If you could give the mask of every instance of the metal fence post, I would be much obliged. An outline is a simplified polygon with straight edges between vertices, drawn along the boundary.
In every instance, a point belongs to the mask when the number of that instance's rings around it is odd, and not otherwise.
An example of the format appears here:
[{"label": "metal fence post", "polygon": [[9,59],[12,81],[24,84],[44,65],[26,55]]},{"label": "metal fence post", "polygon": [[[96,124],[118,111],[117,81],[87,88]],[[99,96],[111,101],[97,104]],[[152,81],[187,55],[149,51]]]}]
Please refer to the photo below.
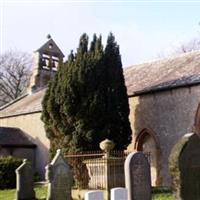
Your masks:
[{"label": "metal fence post", "polygon": [[106,139],[100,143],[100,148],[104,151],[104,155],[103,157],[105,160],[105,164],[106,184],[107,198],[105,199],[109,200],[110,198],[110,188],[111,190],[109,182],[110,180],[109,181],[110,173],[110,161],[109,163],[110,157],[110,152],[114,147],[114,143],[110,140]]}]

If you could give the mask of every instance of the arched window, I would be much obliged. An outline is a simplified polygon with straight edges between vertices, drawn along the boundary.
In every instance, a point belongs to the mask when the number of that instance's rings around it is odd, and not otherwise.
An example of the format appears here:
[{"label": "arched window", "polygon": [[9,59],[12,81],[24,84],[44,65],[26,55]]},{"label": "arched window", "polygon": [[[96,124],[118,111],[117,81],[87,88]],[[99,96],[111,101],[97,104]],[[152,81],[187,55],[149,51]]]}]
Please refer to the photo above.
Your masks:
[{"label": "arched window", "polygon": [[160,162],[159,164],[160,156],[160,149],[158,141],[155,134],[152,130],[144,128],[141,132],[140,132],[136,138],[135,143],[135,147],[134,145],[135,150],[144,152],[148,157],[150,162],[151,170],[151,176],[152,186],[157,186],[161,185],[160,170]]}]

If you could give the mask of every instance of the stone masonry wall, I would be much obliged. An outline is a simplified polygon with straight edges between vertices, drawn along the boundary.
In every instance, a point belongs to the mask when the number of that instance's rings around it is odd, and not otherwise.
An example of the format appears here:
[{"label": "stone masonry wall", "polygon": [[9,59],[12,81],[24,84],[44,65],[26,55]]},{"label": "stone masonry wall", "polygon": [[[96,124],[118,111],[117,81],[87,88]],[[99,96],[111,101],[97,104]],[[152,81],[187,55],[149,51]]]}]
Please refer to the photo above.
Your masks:
[{"label": "stone masonry wall", "polygon": [[140,132],[145,128],[153,130],[155,133],[161,150],[160,171],[162,179],[162,185],[166,186],[170,186],[170,179],[168,169],[168,159],[170,152],[172,148],[178,140],[185,134],[193,131],[194,120],[197,108],[200,101],[200,86],[194,86],[192,87],[188,87],[170,90],[171,91],[166,91],[143,95],[129,98],[130,112],[130,119],[132,131],[133,139],[131,144],[129,145],[128,150],[133,150],[134,148],[135,139]]},{"label": "stone masonry wall", "polygon": [[[168,159],[171,149],[181,136],[189,132],[193,131],[194,118],[200,99],[200,86],[194,86],[192,87],[188,87],[150,94],[143,95],[129,98],[130,112],[130,117],[133,139],[131,144],[129,145],[128,150],[133,150],[134,148],[135,139],[140,132],[145,128],[153,130],[155,133],[160,145],[161,152],[160,163],[161,163],[160,172],[163,180],[162,185],[169,186],[170,184],[170,179],[168,169]],[[36,152],[36,168],[40,173],[44,175],[44,168],[48,161],[48,157],[49,141],[46,136],[43,123],[40,119],[41,113],[36,113],[32,114],[24,115],[13,117],[0,119],[0,126],[7,127],[17,127],[27,133],[32,140],[37,145]]]}]

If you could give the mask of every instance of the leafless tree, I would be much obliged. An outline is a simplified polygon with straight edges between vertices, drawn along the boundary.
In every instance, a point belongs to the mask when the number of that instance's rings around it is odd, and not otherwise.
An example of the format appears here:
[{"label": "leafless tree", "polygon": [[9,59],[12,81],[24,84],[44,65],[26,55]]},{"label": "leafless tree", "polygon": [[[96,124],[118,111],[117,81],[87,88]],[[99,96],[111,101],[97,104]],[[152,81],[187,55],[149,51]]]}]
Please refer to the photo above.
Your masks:
[{"label": "leafless tree", "polygon": [[199,38],[195,38],[193,39],[192,39],[189,41],[182,44],[177,48],[176,49],[174,53],[176,54],[185,53],[197,50],[200,50],[200,40]]},{"label": "leafless tree", "polygon": [[185,53],[194,51],[199,50],[200,50],[200,38],[193,38],[193,39],[186,41],[181,44],[176,46],[176,47],[173,46],[170,48],[174,49],[169,52],[162,51],[158,53],[157,58],[160,59],[167,58],[173,56],[174,56]]},{"label": "leafless tree", "polygon": [[6,104],[7,103],[15,99],[20,96],[25,92],[28,85],[32,67],[33,63],[32,56],[27,53],[12,50],[0,55],[0,105]]}]

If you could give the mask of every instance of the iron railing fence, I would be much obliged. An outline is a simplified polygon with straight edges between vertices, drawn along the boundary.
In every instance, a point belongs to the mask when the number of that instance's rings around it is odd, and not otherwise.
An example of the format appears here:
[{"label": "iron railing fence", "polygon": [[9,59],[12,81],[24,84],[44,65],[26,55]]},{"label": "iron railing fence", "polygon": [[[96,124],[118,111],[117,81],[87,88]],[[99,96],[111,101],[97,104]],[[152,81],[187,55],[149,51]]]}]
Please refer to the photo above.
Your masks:
[{"label": "iron railing fence", "polygon": [[[116,151],[110,151],[109,159],[103,157],[106,154],[101,151],[87,151],[69,154],[65,154],[65,158],[68,164],[71,166],[73,174],[74,180],[74,188],[87,189],[103,189],[115,187],[125,187],[124,178],[124,162],[127,156],[131,152],[120,151],[114,150]],[[145,153],[145,154],[150,162],[150,153]]]}]

